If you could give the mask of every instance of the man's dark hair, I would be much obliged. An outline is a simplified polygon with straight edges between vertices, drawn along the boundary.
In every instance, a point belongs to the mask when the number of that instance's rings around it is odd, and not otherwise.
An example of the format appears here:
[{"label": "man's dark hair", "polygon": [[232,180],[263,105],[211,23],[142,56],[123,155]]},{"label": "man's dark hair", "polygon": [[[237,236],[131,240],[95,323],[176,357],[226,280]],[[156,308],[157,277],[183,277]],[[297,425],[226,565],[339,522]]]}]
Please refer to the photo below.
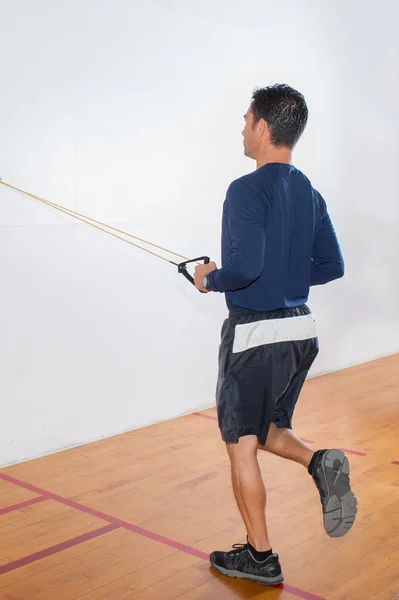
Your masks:
[{"label": "man's dark hair", "polygon": [[271,136],[271,142],[277,147],[288,147],[292,149],[296,144],[301,136],[307,123],[308,115],[308,110],[304,96],[296,90],[285,84],[278,84],[268,87],[256,89],[253,94],[251,105],[255,123],[258,123],[260,119],[264,119],[268,125]]}]

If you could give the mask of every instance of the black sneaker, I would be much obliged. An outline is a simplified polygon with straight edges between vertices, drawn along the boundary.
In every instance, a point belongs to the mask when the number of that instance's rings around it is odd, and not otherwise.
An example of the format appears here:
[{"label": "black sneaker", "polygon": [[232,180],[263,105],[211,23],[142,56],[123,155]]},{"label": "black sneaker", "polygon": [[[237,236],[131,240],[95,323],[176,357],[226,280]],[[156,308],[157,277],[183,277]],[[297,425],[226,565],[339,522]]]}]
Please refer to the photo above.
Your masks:
[{"label": "black sneaker", "polygon": [[331,537],[340,537],[345,535],[350,530],[354,523],[357,511],[357,501],[350,487],[349,470],[349,463],[347,458],[341,450],[335,449],[328,450],[318,450],[314,455],[308,469],[319,491],[323,509],[324,523],[324,527],[327,533]]},{"label": "black sneaker", "polygon": [[273,554],[262,562],[255,560],[249,548],[248,544],[235,544],[230,552],[213,552],[210,556],[210,560],[212,567],[225,575],[232,577],[248,579],[266,585],[275,585],[283,582],[284,578],[277,554]]}]

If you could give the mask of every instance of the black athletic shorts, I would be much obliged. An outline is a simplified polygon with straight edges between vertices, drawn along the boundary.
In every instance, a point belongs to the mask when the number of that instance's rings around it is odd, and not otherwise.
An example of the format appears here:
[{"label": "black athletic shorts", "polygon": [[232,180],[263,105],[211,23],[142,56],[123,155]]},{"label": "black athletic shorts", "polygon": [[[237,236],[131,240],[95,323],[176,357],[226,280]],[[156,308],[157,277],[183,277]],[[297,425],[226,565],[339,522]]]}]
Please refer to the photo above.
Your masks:
[{"label": "black athletic shorts", "polygon": [[295,405],[309,370],[318,352],[318,342],[314,320],[306,304],[295,308],[287,308],[264,312],[258,312],[245,309],[233,309],[223,324],[219,354],[219,370],[216,399],[219,426],[223,440],[228,443],[237,443],[241,436],[256,435],[260,444],[265,445],[271,421],[279,428],[291,428]]}]

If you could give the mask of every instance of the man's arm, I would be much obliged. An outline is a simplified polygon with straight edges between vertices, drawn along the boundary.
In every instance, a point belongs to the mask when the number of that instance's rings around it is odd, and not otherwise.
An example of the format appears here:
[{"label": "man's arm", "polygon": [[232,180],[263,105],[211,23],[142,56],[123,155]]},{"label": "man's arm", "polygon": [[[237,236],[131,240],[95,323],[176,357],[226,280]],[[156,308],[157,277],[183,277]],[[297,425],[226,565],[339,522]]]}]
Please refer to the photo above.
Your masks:
[{"label": "man's arm", "polygon": [[333,280],[343,277],[344,273],[344,261],[336,234],[332,223],[328,213],[326,204],[323,198],[318,194],[318,198],[321,210],[321,221],[315,235],[313,246],[311,272],[311,286],[325,284]]},{"label": "man's arm", "polygon": [[210,290],[223,293],[247,287],[261,275],[264,265],[265,233],[265,209],[256,193],[239,179],[231,184],[226,197],[226,205],[229,231],[232,245],[232,250],[229,258],[222,268],[214,270],[208,274]]}]

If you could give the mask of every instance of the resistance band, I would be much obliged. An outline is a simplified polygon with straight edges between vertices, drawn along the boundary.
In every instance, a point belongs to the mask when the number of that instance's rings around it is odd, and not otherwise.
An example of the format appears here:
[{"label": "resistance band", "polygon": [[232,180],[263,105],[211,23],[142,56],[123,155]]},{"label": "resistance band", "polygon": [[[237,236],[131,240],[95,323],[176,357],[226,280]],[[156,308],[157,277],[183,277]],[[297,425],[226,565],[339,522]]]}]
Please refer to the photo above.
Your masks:
[{"label": "resistance band", "polygon": [[[187,270],[187,264],[194,263],[200,264],[203,260],[203,264],[208,264],[210,260],[208,256],[204,256],[190,259],[182,255],[143,239],[94,219],[72,210],[49,201],[18,188],[4,181],[0,177],[0,184],[19,192],[25,195],[80,221],[129,244],[134,247],[150,254],[155,257],[167,262],[177,267],[179,272],[189,281],[194,285],[194,279]],[[111,230],[136,240],[180,258],[186,259],[182,262],[175,262],[166,258],[165,257],[128,240],[107,230]]]}]

